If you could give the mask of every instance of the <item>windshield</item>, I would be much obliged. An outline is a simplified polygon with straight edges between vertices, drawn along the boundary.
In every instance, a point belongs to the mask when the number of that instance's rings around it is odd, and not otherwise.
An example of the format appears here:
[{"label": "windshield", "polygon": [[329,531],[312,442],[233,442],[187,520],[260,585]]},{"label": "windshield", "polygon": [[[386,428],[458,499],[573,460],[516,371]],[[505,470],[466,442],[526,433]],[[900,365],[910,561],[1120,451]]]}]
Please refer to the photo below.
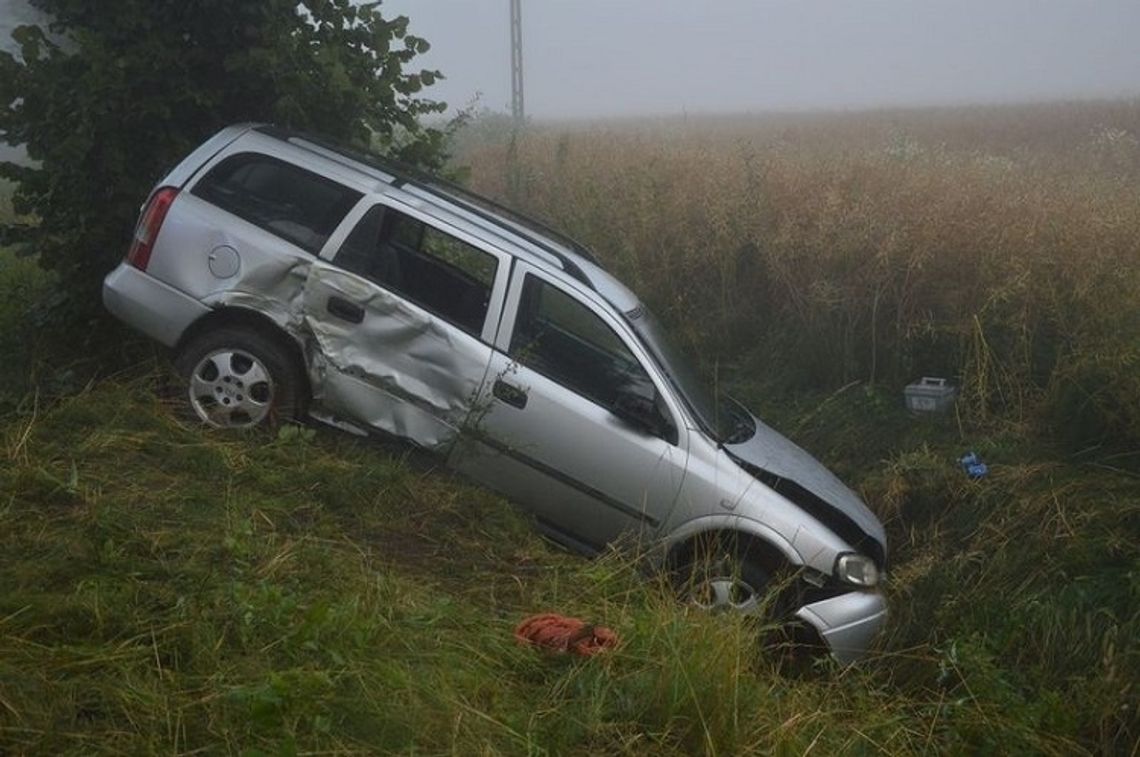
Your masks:
[{"label": "windshield", "polygon": [[719,442],[738,443],[750,438],[755,432],[755,425],[750,414],[739,403],[709,387],[699,376],[685,356],[674,347],[663,328],[650,311],[643,305],[625,315],[644,346],[648,349],[703,429]]}]

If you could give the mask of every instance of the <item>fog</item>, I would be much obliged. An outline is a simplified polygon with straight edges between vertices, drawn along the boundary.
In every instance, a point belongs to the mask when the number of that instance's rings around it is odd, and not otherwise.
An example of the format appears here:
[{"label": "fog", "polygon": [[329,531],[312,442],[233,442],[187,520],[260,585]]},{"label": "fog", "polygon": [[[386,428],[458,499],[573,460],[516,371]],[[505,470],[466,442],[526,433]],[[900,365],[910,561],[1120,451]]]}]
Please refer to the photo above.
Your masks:
[{"label": "fog", "polygon": [[[522,0],[527,115],[542,118],[876,107],[1120,97],[1140,95],[1140,0],[705,0]],[[510,111],[509,0],[384,0],[383,10],[410,17],[412,32],[428,39],[434,47],[418,64],[439,69],[449,78],[428,91],[453,107],[466,105],[478,92],[483,107]]]}]

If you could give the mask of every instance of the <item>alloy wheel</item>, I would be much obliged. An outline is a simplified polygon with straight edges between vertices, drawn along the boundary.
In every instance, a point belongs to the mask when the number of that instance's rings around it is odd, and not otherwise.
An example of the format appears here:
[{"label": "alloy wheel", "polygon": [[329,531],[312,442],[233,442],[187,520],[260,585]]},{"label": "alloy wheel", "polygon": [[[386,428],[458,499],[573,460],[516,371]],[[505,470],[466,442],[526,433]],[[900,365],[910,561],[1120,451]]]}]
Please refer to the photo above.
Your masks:
[{"label": "alloy wheel", "polygon": [[274,395],[274,383],[266,366],[257,358],[248,352],[236,349],[221,349],[209,353],[201,359],[190,374],[189,387],[189,398],[192,408],[202,421],[215,428],[247,428],[257,425],[267,417],[272,407]]}]

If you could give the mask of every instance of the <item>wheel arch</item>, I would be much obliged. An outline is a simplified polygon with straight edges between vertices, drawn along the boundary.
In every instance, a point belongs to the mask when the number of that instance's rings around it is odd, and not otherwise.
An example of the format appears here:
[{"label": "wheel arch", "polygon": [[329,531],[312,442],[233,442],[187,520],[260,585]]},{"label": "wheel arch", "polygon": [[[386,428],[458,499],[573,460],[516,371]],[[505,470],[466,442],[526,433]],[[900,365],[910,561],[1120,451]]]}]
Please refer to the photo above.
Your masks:
[{"label": "wheel arch", "polygon": [[268,316],[253,309],[237,306],[223,306],[212,310],[187,327],[174,347],[174,354],[179,354],[190,344],[201,335],[220,328],[240,328],[247,329],[265,338],[273,341],[283,348],[293,362],[305,396],[310,398],[311,390],[306,361],[300,343],[274,320]]},{"label": "wheel arch", "polygon": [[688,522],[674,532],[669,538],[666,545],[665,564],[668,569],[675,569],[683,566],[691,560],[698,547],[712,540],[719,544],[741,549],[758,558],[764,567],[774,573],[784,568],[802,566],[804,562],[801,556],[788,541],[777,532],[761,523],[737,517],[726,518],[708,517]]}]

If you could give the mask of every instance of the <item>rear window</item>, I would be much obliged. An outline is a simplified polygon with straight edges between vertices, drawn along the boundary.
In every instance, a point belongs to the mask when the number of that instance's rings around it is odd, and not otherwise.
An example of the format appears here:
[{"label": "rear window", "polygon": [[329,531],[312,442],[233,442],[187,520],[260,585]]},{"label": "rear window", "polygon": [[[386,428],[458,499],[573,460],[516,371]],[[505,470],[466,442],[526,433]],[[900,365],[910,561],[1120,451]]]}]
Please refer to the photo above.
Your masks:
[{"label": "rear window", "polygon": [[210,170],[193,188],[192,194],[300,247],[313,254],[317,253],[348,212],[361,199],[362,194],[312,172],[280,160],[255,153],[243,153],[229,157]]}]

